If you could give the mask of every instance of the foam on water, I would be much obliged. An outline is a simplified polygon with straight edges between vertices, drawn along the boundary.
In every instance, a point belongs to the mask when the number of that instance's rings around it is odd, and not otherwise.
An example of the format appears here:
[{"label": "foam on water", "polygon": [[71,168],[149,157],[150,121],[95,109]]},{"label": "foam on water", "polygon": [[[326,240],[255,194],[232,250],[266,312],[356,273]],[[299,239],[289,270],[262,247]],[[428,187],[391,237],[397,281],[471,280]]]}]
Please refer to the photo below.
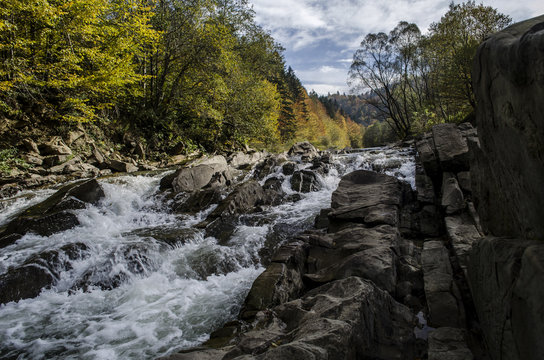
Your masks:
[{"label": "foam on water", "polygon": [[[60,266],[56,269],[58,280],[51,289],[45,290],[38,297],[0,305],[0,357],[17,357],[37,359],[129,359],[153,358],[200,344],[208,338],[210,333],[226,322],[235,319],[254,279],[263,271],[261,251],[266,250],[270,253],[295,233],[311,226],[320,209],[330,207],[331,194],[337,187],[342,175],[360,168],[378,170],[398,177],[413,184],[415,166],[411,152],[385,149],[385,153],[368,151],[333,156],[333,165],[327,175],[318,176],[322,186],[320,191],[302,194],[300,201],[264,208],[262,212],[241,217],[239,225],[228,240],[220,242],[194,227],[214,209],[216,204],[193,216],[173,214],[170,210],[171,200],[157,194],[160,179],[164,174],[153,176],[126,176],[100,180],[106,196],[98,205],[75,211],[81,225],[46,238],[29,233],[12,245],[0,250],[0,274],[24,263],[29,257],[49,251],[58,252]],[[54,190],[41,191],[11,201],[2,209],[2,219],[9,218],[50,195]],[[290,177],[282,175],[279,166],[271,176],[283,179],[282,187],[287,194],[295,193],[290,187]],[[79,245],[80,257],[70,257],[61,248]],[[300,168],[311,166],[300,164]]]}]

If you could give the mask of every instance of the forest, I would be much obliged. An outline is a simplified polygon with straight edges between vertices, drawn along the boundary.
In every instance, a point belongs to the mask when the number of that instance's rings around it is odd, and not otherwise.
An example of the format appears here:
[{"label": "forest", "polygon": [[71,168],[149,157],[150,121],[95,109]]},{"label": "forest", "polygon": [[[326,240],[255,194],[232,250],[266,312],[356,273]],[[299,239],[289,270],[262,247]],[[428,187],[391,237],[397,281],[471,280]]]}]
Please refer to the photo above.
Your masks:
[{"label": "forest", "polygon": [[187,152],[197,149],[212,151],[244,147],[248,144],[257,148],[282,149],[299,140],[310,140],[323,146],[362,146],[362,127],[341,116],[333,117],[326,116],[317,100],[309,98],[293,70],[287,67],[282,54],[283,48],[263,29],[255,23],[253,10],[246,0],[98,0],[48,1],[4,0],[0,12],[0,108],[4,119],[28,119],[37,126],[56,127],[78,123],[91,123],[120,132],[131,132],[144,141],[147,147],[159,151],[182,146]]}]

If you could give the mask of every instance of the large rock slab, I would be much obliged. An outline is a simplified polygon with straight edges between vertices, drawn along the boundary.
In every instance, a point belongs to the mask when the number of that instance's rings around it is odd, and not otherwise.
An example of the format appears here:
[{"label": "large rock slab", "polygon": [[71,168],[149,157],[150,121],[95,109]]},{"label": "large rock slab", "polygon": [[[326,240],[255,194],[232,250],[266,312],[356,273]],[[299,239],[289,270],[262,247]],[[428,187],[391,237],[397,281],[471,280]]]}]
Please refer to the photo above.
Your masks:
[{"label": "large rock slab", "polygon": [[386,292],[379,289],[371,282],[355,277],[348,278],[332,282],[310,291],[301,298],[277,306],[271,311],[259,313],[253,329],[241,335],[234,346],[229,346],[215,350],[201,349],[183,354],[177,354],[164,359],[247,359],[274,360],[297,359],[303,360],[318,359],[414,359],[413,316],[408,308],[398,303]]},{"label": "large rock slab", "polygon": [[544,68],[542,60],[544,56],[544,15],[513,25],[490,37],[480,45],[474,60],[473,71],[474,92],[478,105],[476,111],[476,120],[481,151],[475,151],[475,163],[471,168],[473,179],[473,192],[484,230],[496,236],[522,237],[532,239],[544,239],[544,221],[542,221],[542,209],[544,209],[544,192],[541,187],[544,181],[544,104],[542,100],[544,96]]},{"label": "large rock slab", "polygon": [[428,356],[428,360],[472,360],[474,357],[471,351],[467,346],[465,331],[463,329],[447,327],[442,327],[431,332],[428,339],[429,345]]},{"label": "large rock slab", "polygon": [[469,274],[469,283],[477,312],[490,353],[493,359],[544,359],[544,344],[542,340],[544,333],[544,291],[542,287],[544,280],[544,246],[541,242],[515,239],[487,237],[474,244],[470,255]]},{"label": "large rock slab", "polygon": [[[227,171],[228,167],[226,159],[222,156],[217,156],[197,162],[195,166],[183,168],[176,173],[172,180],[172,187],[175,192],[190,192],[202,189],[212,181],[213,176],[217,173],[221,173]],[[163,187],[167,187],[164,184]]]},{"label": "large rock slab", "polygon": [[445,217],[445,223],[448,236],[451,242],[452,247],[456,257],[462,270],[466,273],[473,244],[481,239],[481,235],[478,231],[471,218],[467,214]]},{"label": "large rock slab", "polygon": [[448,252],[440,241],[427,241],[424,245],[421,258],[424,280],[424,285],[429,313],[429,324],[434,327],[464,327],[465,321],[464,305],[463,305],[460,293],[453,279],[453,272],[450,264]]},{"label": "large rock slab", "polygon": [[10,245],[20,237],[28,232],[32,232],[44,236],[49,236],[54,233],[66,230],[80,224],[77,217],[72,210],[85,208],[86,203],[95,204],[105,196],[102,187],[95,179],[91,179],[67,185],[59,190],[49,198],[42,202],[29,208],[8,224],[5,230],[0,236],[0,247],[4,247]]},{"label": "large rock slab", "polygon": [[433,126],[432,131],[434,143],[442,171],[451,171],[455,172],[467,170],[469,169],[469,151],[468,146],[457,125],[450,123],[446,123]]},{"label": "large rock slab", "polygon": [[364,170],[357,170],[343,177],[339,184],[337,190],[333,193],[331,205],[332,209],[328,216],[331,221],[331,225],[328,231],[334,231],[344,223],[362,223],[372,226],[383,224],[395,226],[398,224],[399,216],[399,209],[402,204],[407,191],[409,191],[409,185],[402,183],[396,178],[386,175]]}]

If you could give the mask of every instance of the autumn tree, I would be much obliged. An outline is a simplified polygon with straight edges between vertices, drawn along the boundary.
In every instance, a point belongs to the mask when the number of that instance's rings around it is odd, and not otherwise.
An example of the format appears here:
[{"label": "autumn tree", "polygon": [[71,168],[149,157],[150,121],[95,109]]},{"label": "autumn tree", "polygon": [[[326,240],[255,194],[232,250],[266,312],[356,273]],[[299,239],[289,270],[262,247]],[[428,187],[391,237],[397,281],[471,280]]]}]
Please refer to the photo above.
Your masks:
[{"label": "autumn tree", "polygon": [[472,87],[472,78],[471,73],[472,63],[478,46],[489,35],[502,29],[511,23],[511,17],[500,13],[490,6],[478,5],[473,1],[459,4],[451,3],[448,11],[439,21],[430,25],[428,37],[420,44],[430,68],[430,75],[435,92],[435,104],[439,114],[447,121],[459,121],[466,117],[475,108],[475,100]]},{"label": "autumn tree", "polygon": [[146,0],[90,0],[56,1],[3,0],[0,9],[0,86],[4,103],[13,108],[23,104],[30,108],[40,106],[53,118],[71,121],[87,121],[95,119],[98,114],[112,107],[119,95],[129,88],[136,89],[143,76],[137,72],[133,59],[141,54],[146,47],[152,47],[158,38],[157,34],[150,26],[150,19],[153,14]]}]

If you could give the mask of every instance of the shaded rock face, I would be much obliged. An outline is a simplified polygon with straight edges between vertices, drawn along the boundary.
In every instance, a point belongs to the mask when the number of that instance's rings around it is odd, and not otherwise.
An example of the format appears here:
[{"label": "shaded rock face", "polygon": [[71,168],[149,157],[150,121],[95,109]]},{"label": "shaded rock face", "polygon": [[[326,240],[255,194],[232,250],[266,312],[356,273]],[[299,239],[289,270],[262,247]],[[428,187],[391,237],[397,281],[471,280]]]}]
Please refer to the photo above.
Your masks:
[{"label": "shaded rock face", "polygon": [[479,105],[476,112],[476,120],[479,132],[479,141],[471,144],[474,149],[475,165],[472,172],[473,190],[483,229],[496,236],[510,236],[544,240],[544,221],[542,221],[542,209],[544,209],[544,192],[542,186],[544,179],[544,106],[542,100],[544,96],[544,84],[542,80],[544,69],[541,62],[544,57],[544,15],[512,26],[490,37],[480,45],[474,61],[473,72],[474,92]]},{"label": "shaded rock face", "polygon": [[322,186],[317,176],[314,172],[307,170],[302,170],[300,171],[295,171],[292,176],[291,181],[291,188],[295,191],[306,193],[308,192],[321,190]]},{"label": "shaded rock face", "polygon": [[[514,25],[490,37],[479,46],[473,67],[473,85],[478,106],[476,110],[476,121],[478,128],[478,138],[471,138],[468,143],[472,154],[470,176],[472,194],[481,223],[481,227],[488,236],[472,244],[472,250],[468,252],[468,277],[475,305],[492,359],[544,359],[544,313],[542,284],[544,280],[544,224],[543,220],[544,196],[542,189],[544,177],[544,102],[543,62],[544,56],[544,15]],[[458,228],[456,219],[450,219],[451,223]]]},{"label": "shaded rock face", "polygon": [[96,204],[104,195],[103,189],[95,179],[92,179],[68,185],[62,188],[46,200],[29,208],[7,225],[5,230],[0,236],[0,246],[4,247],[9,245],[28,232],[32,232],[44,236],[49,236],[54,233],[69,229],[80,224],[77,217],[71,210],[80,209],[84,208],[86,203]]},{"label": "shaded rock face", "polygon": [[8,269],[7,273],[0,275],[0,304],[38,296],[43,288],[49,288],[58,278],[59,272],[72,268],[68,261],[85,257],[87,246],[81,243],[76,243],[64,246],[58,250],[44,252],[28,259],[19,267]]},{"label": "shaded rock face", "polygon": [[[402,243],[397,225],[399,212],[408,196],[405,192],[410,190],[394,178],[362,170],[346,176],[333,196],[333,208],[322,212],[321,217],[328,217],[328,232],[313,230],[308,231],[282,245],[271,258],[269,266],[253,283],[239,317],[246,325],[235,323],[228,324],[212,334],[204,349],[187,351],[168,357],[172,359],[410,359],[417,357],[413,329],[414,314],[408,306],[396,300],[397,296],[408,299],[423,292],[422,274],[417,261],[417,252],[412,246]],[[230,205],[234,200],[236,190],[208,217],[219,223],[231,216]],[[273,177],[265,183],[265,191],[277,189],[277,182]],[[240,186],[240,190],[246,187],[253,194],[254,180]],[[357,206],[349,207],[353,200]]]}]

